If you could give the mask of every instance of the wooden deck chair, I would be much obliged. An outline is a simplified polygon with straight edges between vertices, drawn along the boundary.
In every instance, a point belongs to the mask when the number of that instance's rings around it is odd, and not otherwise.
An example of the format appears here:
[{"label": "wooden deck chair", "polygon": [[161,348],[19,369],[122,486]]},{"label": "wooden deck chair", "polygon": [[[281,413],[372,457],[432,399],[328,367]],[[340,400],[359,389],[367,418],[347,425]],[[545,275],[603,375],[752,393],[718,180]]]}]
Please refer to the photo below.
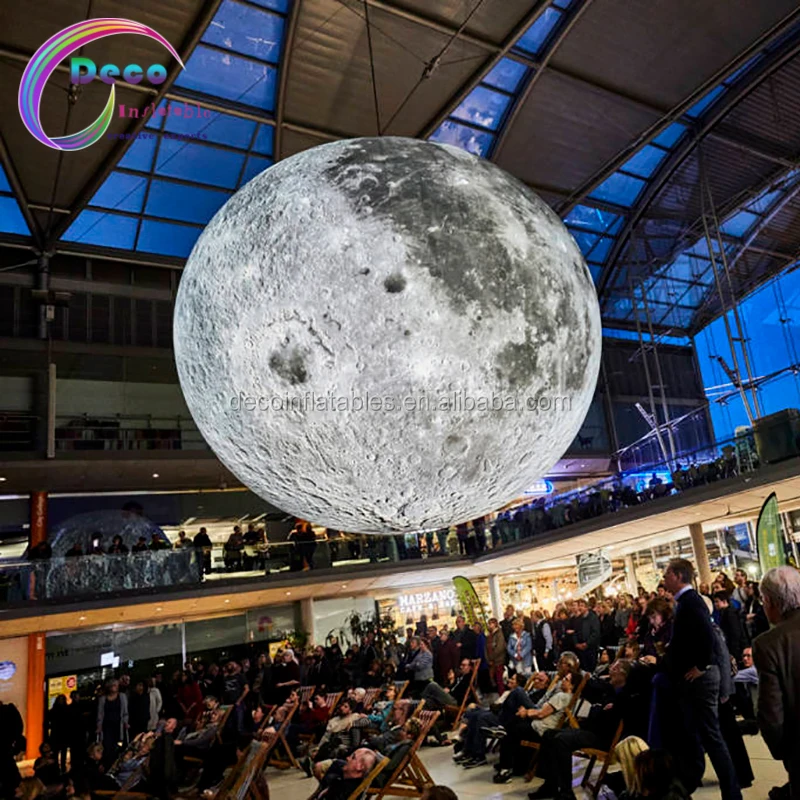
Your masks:
[{"label": "wooden deck chair", "polygon": [[269,765],[274,766],[280,769],[285,769],[291,766],[302,769],[293,754],[286,738],[286,733],[293,717],[299,706],[295,703],[289,710],[276,732],[277,740],[271,750],[269,761]]},{"label": "wooden deck chair", "polygon": [[258,773],[253,768],[257,767],[258,772],[262,771],[269,753],[277,738],[276,733],[266,734],[262,741],[253,740],[248,749],[237,762],[225,775],[214,796],[215,800],[231,800],[237,797],[235,790],[237,786],[241,786],[245,792],[249,791],[249,785],[245,779],[245,770],[252,770],[251,783]]},{"label": "wooden deck chair", "polygon": [[[584,748],[573,753],[573,756],[588,759],[588,765],[580,785],[587,789],[595,800],[598,795],[614,756],[615,749],[621,738],[624,725],[621,719],[608,750],[603,750],[592,748]],[[591,782],[591,774],[598,760],[602,766],[595,781]]]},{"label": "wooden deck chair", "polygon": [[[574,709],[579,701],[584,688],[589,679],[590,675],[588,672],[584,672],[581,680],[578,686],[573,692],[569,703],[561,720],[557,726],[557,730],[563,728],[565,724],[571,724],[570,719],[574,719]],[[541,743],[533,741],[523,740],[520,746],[532,749],[533,751],[531,762],[529,769],[525,776],[525,781],[531,781],[535,776],[538,763],[538,759]]]},{"label": "wooden deck chair", "polygon": [[326,706],[329,710],[329,714],[332,713],[338,704],[344,692],[333,692],[325,695],[325,700]]},{"label": "wooden deck chair", "polygon": [[410,681],[406,680],[404,681],[394,681],[394,684],[396,691],[395,703],[403,697],[404,693],[408,688],[410,684]]},{"label": "wooden deck chair", "polygon": [[229,706],[219,706],[224,711],[218,724],[216,736],[218,744],[222,744],[222,740],[223,732],[226,727],[235,706],[231,705]]},{"label": "wooden deck chair", "polygon": [[419,701],[411,714],[409,718],[418,718],[422,712],[425,706],[425,699]]},{"label": "wooden deck chair", "polygon": [[311,700],[316,689],[316,686],[310,685],[312,686],[300,686],[298,690],[298,694],[300,703],[305,703]]},{"label": "wooden deck chair", "polygon": [[434,784],[433,780],[418,756],[418,750],[425,741],[441,712],[426,712],[431,715],[426,717],[419,734],[406,754],[382,787],[370,787],[367,791],[367,796],[381,800],[385,797],[409,797],[420,798],[426,787]]},{"label": "wooden deck chair", "polygon": [[390,761],[389,757],[384,756],[383,758],[378,760],[373,768],[370,772],[353,791],[349,796],[347,800],[359,800],[366,795],[367,790],[371,787],[372,783],[383,770]]},{"label": "wooden deck chair", "polygon": [[269,745],[263,741],[254,740],[243,757],[239,773],[230,791],[227,795],[220,792],[216,795],[218,800],[268,800],[268,792],[262,775],[269,750]]},{"label": "wooden deck chair", "polygon": [[460,704],[457,708],[455,719],[453,723],[453,729],[457,728],[464,713],[471,699],[478,703],[478,698],[477,693],[475,688],[478,672],[480,665],[480,660],[476,659],[473,664],[473,666],[468,687]]},{"label": "wooden deck chair", "polygon": [[381,688],[370,688],[366,690],[363,702],[363,707],[365,711],[369,711],[380,696],[381,692]]}]

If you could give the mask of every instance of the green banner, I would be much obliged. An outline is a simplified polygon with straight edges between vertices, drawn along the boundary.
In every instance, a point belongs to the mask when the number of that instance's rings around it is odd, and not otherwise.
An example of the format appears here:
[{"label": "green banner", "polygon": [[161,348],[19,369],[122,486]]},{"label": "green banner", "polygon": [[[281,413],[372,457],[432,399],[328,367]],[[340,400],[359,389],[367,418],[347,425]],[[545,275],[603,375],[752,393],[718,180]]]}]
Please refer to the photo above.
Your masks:
[{"label": "green banner", "polygon": [[777,497],[773,491],[766,500],[761,509],[758,519],[756,537],[758,554],[762,575],[771,568],[786,565],[785,551],[779,514]]},{"label": "green banner", "polygon": [[471,582],[466,577],[458,576],[453,578],[454,587],[466,621],[471,625],[476,622],[480,622],[486,631],[488,620],[485,611],[479,598]]}]

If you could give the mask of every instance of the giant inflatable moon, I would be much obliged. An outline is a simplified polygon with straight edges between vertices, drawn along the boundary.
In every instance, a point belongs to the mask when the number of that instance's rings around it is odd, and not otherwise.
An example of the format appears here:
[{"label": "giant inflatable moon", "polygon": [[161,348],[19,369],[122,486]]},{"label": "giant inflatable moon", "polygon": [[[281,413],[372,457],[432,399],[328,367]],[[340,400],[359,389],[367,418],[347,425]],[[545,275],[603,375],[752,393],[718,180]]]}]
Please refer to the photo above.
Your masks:
[{"label": "giant inflatable moon", "polygon": [[341,141],[320,146],[280,162],[250,181],[223,206],[198,239],[183,273],[175,307],[174,346],[181,387],[197,426],[220,460],[252,491],[287,512],[325,526],[349,532],[386,533],[433,529],[476,518],[513,500],[554,465],[576,435],[592,399],[599,367],[602,327],[594,285],[578,247],[554,212],[528,188],[495,166],[449,146],[389,137]]}]

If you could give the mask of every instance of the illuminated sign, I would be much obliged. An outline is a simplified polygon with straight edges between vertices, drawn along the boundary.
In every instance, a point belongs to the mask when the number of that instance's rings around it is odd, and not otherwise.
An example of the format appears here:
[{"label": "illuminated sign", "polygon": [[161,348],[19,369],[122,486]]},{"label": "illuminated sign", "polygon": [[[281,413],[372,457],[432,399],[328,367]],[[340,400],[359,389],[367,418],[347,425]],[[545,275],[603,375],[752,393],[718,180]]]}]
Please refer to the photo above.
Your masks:
[{"label": "illuminated sign", "polygon": [[523,494],[530,495],[542,495],[551,494],[554,490],[553,484],[548,480],[538,480],[529,488]]},{"label": "illuminated sign", "polygon": [[455,605],[456,597],[456,593],[454,589],[450,588],[436,591],[430,591],[398,596],[398,604],[401,612],[418,613],[422,612],[435,606],[451,607]]}]

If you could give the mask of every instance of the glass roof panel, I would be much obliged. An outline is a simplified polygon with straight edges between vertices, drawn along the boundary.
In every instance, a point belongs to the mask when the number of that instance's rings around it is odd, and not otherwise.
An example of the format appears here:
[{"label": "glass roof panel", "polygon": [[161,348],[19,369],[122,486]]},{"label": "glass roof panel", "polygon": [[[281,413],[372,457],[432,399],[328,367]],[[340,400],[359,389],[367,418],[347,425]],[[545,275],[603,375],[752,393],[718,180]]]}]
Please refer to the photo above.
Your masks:
[{"label": "glass roof panel", "polygon": [[12,189],[9,183],[4,170],[0,165],[0,192],[12,193]]},{"label": "glass roof panel", "polygon": [[461,148],[474,155],[485,157],[488,153],[493,143],[494,137],[491,133],[482,131],[447,120],[431,135],[430,140],[439,143],[452,145]]},{"label": "glass roof panel", "polygon": [[515,47],[518,49],[537,56],[542,49],[548,38],[558,23],[562,16],[562,12],[556,8],[551,6],[544,11],[528,29],[518,41]]},{"label": "glass roof panel", "polygon": [[669,149],[679,140],[686,130],[686,128],[682,123],[674,122],[666,128],[657,136],[653,139],[653,143]]},{"label": "glass roof panel", "polygon": [[452,117],[496,131],[500,125],[512,99],[507,95],[483,86],[477,86],[452,113]]},{"label": "glass roof panel", "polygon": [[[147,122],[145,123],[145,127],[155,129],[161,129],[166,115],[166,109],[167,101],[161,101],[158,105],[154,114],[148,116]],[[158,113],[163,111],[163,113]]]},{"label": "glass roof panel", "polygon": [[745,207],[747,209],[755,213],[762,214],[768,211],[770,208],[784,193],[784,189],[774,189],[776,190],[762,192],[759,196]]},{"label": "glass roof panel", "polygon": [[587,259],[600,263],[604,263],[615,241],[613,238],[603,236],[599,238],[595,246],[587,256]]},{"label": "glass roof panel", "polygon": [[240,185],[243,185],[260,173],[273,164],[272,159],[252,155],[248,157],[247,161]]},{"label": "glass roof panel", "polygon": [[523,64],[508,58],[503,58],[483,79],[483,83],[512,93],[516,92],[520,82],[526,73],[528,68]]},{"label": "glass roof panel", "polygon": [[188,226],[143,219],[136,250],[140,251],[156,253],[163,255],[182,257],[188,257],[194,244],[202,231],[201,227]]},{"label": "glass roof panel", "polygon": [[277,71],[275,67],[240,58],[231,53],[224,53],[205,47],[201,44],[196,48],[187,65],[187,69],[181,71],[176,81],[178,87],[261,108],[268,111],[274,110],[277,84]]},{"label": "glass roof panel", "polygon": [[151,184],[145,211],[148,215],[189,222],[207,223],[231,195],[231,193],[179,184],[173,182],[154,179]]},{"label": "glass roof panel", "polygon": [[644,178],[650,177],[667,155],[667,151],[658,147],[651,145],[646,145],[623,164],[622,169],[626,172]]},{"label": "glass roof panel", "polygon": [[234,52],[274,64],[279,63],[285,22],[281,16],[232,0],[224,0],[200,41]]},{"label": "glass roof panel", "polygon": [[599,237],[594,234],[579,230],[569,229],[585,258],[597,243]]},{"label": "glass roof panel", "polygon": [[599,281],[603,271],[602,265],[596,264],[589,262],[588,267],[592,276],[594,282],[596,285]]},{"label": "glass roof panel", "polygon": [[130,146],[123,157],[118,163],[119,167],[145,172],[149,172],[152,166],[154,153],[156,148],[157,134],[142,133]]},{"label": "glass roof panel", "polygon": [[645,185],[645,181],[638,178],[618,172],[610,176],[591,193],[591,197],[625,207],[630,207],[636,200]]},{"label": "glass roof panel", "polygon": [[253,151],[260,154],[269,156],[273,155],[274,145],[274,129],[271,125],[261,124],[253,146]]},{"label": "glass roof panel", "polygon": [[62,238],[66,241],[83,243],[122,249],[133,249],[139,219],[131,216],[115,214],[88,209],[81,212],[66,232]]},{"label": "glass roof panel", "polygon": [[3,195],[0,198],[0,232],[24,235],[29,235],[29,230],[15,197]]},{"label": "glass roof panel", "polygon": [[760,217],[742,209],[720,225],[720,230],[725,233],[737,237],[743,237],[752,226]]},{"label": "glass roof panel", "polygon": [[686,115],[694,119],[701,115],[726,89],[722,86],[718,86],[711,90],[698,101],[691,108],[686,111]]},{"label": "glass roof panel", "polygon": [[576,205],[564,219],[564,222],[569,226],[599,232],[606,232],[613,228],[622,218],[618,215],[608,211],[585,205]]},{"label": "glass roof panel", "polygon": [[141,212],[147,184],[147,177],[114,171],[107,178],[92,198],[89,205],[103,208],[134,212]]},{"label": "glass roof panel", "polygon": [[177,140],[166,139],[161,142],[155,170],[157,174],[205,183],[224,188],[234,189],[245,158],[244,154],[196,143]]},{"label": "glass roof panel", "polygon": [[284,14],[288,13],[291,0],[249,0],[252,2],[263,7],[277,11]]},{"label": "glass roof panel", "polygon": [[187,103],[185,108],[201,111],[200,116],[194,115],[188,118],[182,115],[178,116],[171,114],[167,118],[165,130],[169,132],[195,138],[199,141],[209,141],[247,150],[257,123],[253,121],[200,108]]}]

